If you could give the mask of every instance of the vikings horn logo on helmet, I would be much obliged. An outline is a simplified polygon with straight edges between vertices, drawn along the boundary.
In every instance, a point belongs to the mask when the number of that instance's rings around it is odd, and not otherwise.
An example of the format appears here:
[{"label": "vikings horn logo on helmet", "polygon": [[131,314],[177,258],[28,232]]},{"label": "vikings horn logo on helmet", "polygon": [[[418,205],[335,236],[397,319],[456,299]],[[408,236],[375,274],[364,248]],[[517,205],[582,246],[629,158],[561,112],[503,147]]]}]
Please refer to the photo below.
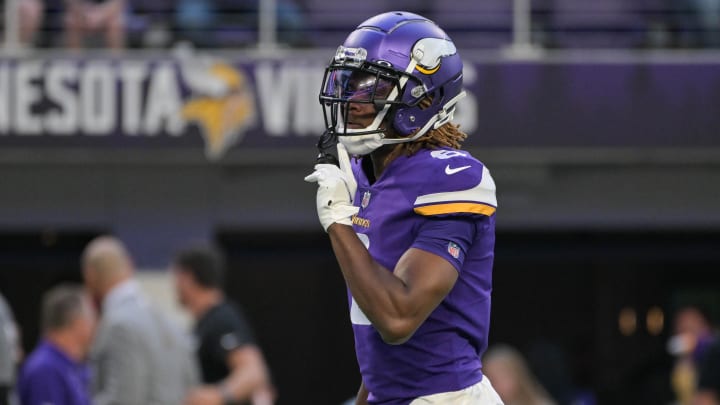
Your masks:
[{"label": "vikings horn logo on helmet", "polygon": [[442,58],[454,55],[458,52],[453,42],[447,39],[431,38],[423,38],[416,43],[413,49],[413,56],[417,61],[416,69],[423,74],[433,74],[439,70]]}]

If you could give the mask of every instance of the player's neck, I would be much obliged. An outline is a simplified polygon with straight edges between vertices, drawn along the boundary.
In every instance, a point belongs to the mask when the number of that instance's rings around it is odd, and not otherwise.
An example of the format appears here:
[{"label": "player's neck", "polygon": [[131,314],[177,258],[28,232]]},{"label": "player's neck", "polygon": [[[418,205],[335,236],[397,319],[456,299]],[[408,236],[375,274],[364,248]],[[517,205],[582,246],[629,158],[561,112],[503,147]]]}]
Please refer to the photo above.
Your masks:
[{"label": "player's neck", "polygon": [[384,161],[386,156],[378,157],[372,154],[371,158],[373,170],[373,174],[376,181],[380,176],[384,170],[386,165]]},{"label": "player's neck", "polygon": [[395,145],[386,145],[372,152],[370,156],[371,157],[373,172],[375,180],[379,178],[386,168],[389,163],[387,158],[389,154],[393,151]]}]

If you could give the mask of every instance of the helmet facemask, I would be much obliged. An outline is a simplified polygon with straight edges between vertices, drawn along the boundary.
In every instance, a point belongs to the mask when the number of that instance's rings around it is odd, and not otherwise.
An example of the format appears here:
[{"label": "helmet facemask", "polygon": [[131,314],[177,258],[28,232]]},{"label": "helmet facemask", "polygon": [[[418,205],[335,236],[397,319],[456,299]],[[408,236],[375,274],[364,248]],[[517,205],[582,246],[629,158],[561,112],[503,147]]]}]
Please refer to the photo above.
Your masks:
[{"label": "helmet facemask", "polygon": [[[394,111],[398,106],[410,106],[405,102],[401,102],[404,88],[409,81],[413,83],[412,87],[423,85],[415,78],[409,74],[395,70],[380,63],[367,62],[355,63],[344,61],[339,63],[336,58],[326,69],[319,101],[323,107],[326,128],[339,136],[357,136],[377,134],[384,136],[387,129],[383,122],[391,123]],[[352,104],[367,105],[373,105],[372,110],[358,106],[355,107],[372,113],[372,117],[365,113],[358,117],[351,116]],[[355,128],[361,123],[352,120],[367,122],[368,118],[372,118],[372,122],[359,128]]]}]

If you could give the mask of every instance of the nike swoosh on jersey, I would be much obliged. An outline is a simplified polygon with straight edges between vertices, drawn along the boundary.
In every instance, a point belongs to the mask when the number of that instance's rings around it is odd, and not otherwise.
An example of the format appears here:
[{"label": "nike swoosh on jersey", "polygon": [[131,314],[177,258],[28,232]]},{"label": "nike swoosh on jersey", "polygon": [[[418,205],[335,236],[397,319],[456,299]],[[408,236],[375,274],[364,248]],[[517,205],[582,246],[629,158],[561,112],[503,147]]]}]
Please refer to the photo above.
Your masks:
[{"label": "nike swoosh on jersey", "polygon": [[467,169],[471,167],[470,165],[466,166],[459,167],[455,168],[451,168],[450,165],[447,165],[445,169],[445,173],[448,175],[452,175]]}]

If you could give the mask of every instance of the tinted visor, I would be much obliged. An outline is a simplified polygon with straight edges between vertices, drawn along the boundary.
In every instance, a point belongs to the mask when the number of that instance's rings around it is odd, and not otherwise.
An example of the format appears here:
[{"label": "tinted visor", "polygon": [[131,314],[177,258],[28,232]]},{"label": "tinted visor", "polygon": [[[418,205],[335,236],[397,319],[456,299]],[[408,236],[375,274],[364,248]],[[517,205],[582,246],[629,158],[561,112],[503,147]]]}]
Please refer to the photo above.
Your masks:
[{"label": "tinted visor", "polygon": [[321,98],[331,101],[373,102],[387,99],[393,89],[398,87],[398,80],[394,78],[377,73],[373,73],[356,68],[343,67],[331,68],[327,70],[321,94]]}]

